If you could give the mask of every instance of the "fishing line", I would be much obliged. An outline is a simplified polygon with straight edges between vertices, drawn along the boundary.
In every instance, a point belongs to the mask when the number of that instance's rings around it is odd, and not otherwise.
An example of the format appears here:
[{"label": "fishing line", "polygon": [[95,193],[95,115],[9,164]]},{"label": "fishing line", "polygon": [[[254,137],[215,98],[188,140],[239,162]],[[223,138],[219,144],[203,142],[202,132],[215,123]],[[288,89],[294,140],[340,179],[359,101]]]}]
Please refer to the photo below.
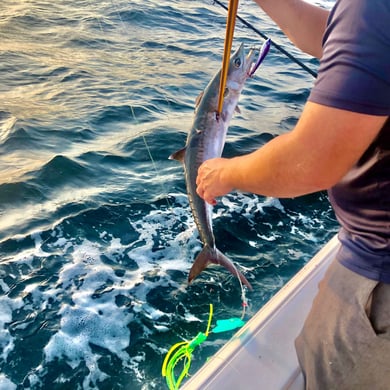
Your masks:
[{"label": "fishing line", "polygon": [[[162,177],[159,171],[155,160],[153,157],[152,151],[148,143],[144,134],[141,132],[138,134],[136,134],[141,136],[149,157],[151,161],[154,171],[158,177]],[[110,1],[116,14],[119,20],[120,27],[123,31],[125,36],[126,27],[117,4],[112,0]],[[166,195],[164,197],[167,204],[168,209],[170,210],[177,220],[178,220],[174,212],[173,206],[171,204],[168,197],[168,193],[165,188],[162,180],[160,180],[160,184],[162,193]],[[132,116],[136,124],[139,125],[140,123],[137,118],[133,107],[131,104],[128,104],[132,114]],[[104,29],[101,22],[100,18],[96,18],[100,29],[103,35],[105,35]],[[88,1],[92,8],[93,5],[91,0]],[[105,39],[106,44],[109,45],[108,41]]]},{"label": "fishing line", "polygon": [[[317,73],[310,68],[306,65],[300,60],[295,57],[286,50],[283,47],[272,40],[272,45],[283,54],[289,58],[291,60],[297,64],[303,69],[315,78],[317,77]],[[236,17],[239,20],[245,25],[264,39],[266,40],[270,38],[265,34],[256,28],[250,23],[248,22],[237,14]],[[226,6],[218,0],[213,0],[213,2],[217,4],[223,8],[227,11],[229,7]]]},{"label": "fishing line", "polygon": [[[157,167],[155,159],[153,157],[150,146],[149,145],[144,134],[143,133],[139,133],[141,136],[153,166],[153,168],[157,176],[160,176],[160,174]],[[168,196],[166,195],[165,198],[168,208],[168,209],[172,211],[173,215],[175,215],[173,208],[173,207],[170,202]],[[138,120],[136,116],[132,105],[128,105],[132,113],[133,117],[137,124],[139,124]],[[164,194],[169,194],[166,190],[162,181],[160,181],[162,192]]]},{"label": "fishing line", "polygon": [[236,266],[232,260],[232,264],[236,273],[236,275],[239,281],[241,291],[242,309],[241,319],[242,321],[245,316],[246,312],[246,308],[248,307],[248,303],[247,302],[245,288],[240,278],[239,272]]}]

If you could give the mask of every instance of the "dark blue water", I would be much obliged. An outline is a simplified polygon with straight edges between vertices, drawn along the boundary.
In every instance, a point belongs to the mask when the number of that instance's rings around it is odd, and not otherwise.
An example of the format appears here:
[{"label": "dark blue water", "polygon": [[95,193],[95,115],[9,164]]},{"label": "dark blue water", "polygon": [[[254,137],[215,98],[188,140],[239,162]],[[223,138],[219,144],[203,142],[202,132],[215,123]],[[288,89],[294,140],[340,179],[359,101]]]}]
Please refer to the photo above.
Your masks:
[{"label": "dark blue water", "polygon": [[[5,0],[0,5],[0,370],[0,389],[164,389],[166,384],[161,375],[162,361],[169,348],[177,342],[191,339],[206,328],[210,303],[214,304],[215,320],[241,315],[241,291],[237,280],[221,268],[210,267],[188,287],[186,281],[193,259],[201,246],[189,209],[181,166],[167,157],[183,146],[192,121],[195,99],[220,66],[227,13],[210,0],[186,1],[165,0],[107,1],[75,0],[64,2]],[[217,245],[241,268],[255,289],[247,293],[249,318],[296,273],[337,230],[325,192],[294,199],[275,199],[246,194],[232,194],[223,198],[215,208],[214,223]],[[314,79],[274,48],[254,79],[248,81],[241,99],[241,113],[233,117],[224,154],[232,156],[251,151],[294,126]],[[241,0],[239,11],[241,15],[315,70],[317,63],[294,48],[250,0]],[[212,336],[195,351],[191,372],[195,371],[234,334],[221,333]],[[243,41],[249,46],[262,44],[264,40],[239,22],[236,27],[234,47]]]}]

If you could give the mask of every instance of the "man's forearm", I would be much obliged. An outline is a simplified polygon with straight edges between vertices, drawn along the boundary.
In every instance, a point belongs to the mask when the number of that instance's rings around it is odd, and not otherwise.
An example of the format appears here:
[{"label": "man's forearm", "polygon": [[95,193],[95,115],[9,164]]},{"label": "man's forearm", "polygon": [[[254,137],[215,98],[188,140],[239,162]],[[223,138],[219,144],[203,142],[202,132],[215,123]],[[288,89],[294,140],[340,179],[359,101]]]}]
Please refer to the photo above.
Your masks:
[{"label": "man's forearm", "polygon": [[278,24],[281,29],[289,38],[293,43],[303,51],[318,58],[322,57],[322,39],[325,29],[329,11],[301,0],[255,0],[258,5]]},{"label": "man's forearm", "polygon": [[262,147],[252,153],[231,159],[226,181],[229,187],[234,188],[247,192],[252,192],[268,196],[283,197],[293,197],[330,188],[338,182],[360,158],[377,136],[388,118],[387,116],[378,116],[356,113],[308,102],[295,128],[291,131],[274,138]]}]

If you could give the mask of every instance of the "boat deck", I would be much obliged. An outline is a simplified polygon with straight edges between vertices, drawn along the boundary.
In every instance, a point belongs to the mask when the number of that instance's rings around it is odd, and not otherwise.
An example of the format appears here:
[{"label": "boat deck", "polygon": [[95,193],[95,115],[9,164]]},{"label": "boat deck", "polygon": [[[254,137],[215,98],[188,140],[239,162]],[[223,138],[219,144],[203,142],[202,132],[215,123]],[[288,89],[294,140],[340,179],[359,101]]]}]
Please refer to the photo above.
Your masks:
[{"label": "boat deck", "polygon": [[236,333],[233,338],[214,355],[202,368],[183,385],[182,390],[231,390],[241,389],[250,390],[254,389],[275,390],[304,390],[304,380],[297,359],[294,346],[294,340],[300,331],[318,288],[318,284],[335,255],[339,247],[339,240],[334,236],[263,308],[250,319],[247,324]]}]

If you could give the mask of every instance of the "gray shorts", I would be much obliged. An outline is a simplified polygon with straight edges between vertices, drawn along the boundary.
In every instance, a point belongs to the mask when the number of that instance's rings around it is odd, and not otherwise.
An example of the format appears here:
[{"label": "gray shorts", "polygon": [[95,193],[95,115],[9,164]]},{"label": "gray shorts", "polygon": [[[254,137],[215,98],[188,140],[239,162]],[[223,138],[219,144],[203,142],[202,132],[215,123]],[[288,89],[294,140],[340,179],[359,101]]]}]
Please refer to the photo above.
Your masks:
[{"label": "gray shorts", "polygon": [[306,382],[306,390],[390,390],[390,284],[379,283],[361,276],[341,265],[338,261],[334,261],[319,285],[319,290],[301,333],[296,340],[295,344],[298,357]]}]

